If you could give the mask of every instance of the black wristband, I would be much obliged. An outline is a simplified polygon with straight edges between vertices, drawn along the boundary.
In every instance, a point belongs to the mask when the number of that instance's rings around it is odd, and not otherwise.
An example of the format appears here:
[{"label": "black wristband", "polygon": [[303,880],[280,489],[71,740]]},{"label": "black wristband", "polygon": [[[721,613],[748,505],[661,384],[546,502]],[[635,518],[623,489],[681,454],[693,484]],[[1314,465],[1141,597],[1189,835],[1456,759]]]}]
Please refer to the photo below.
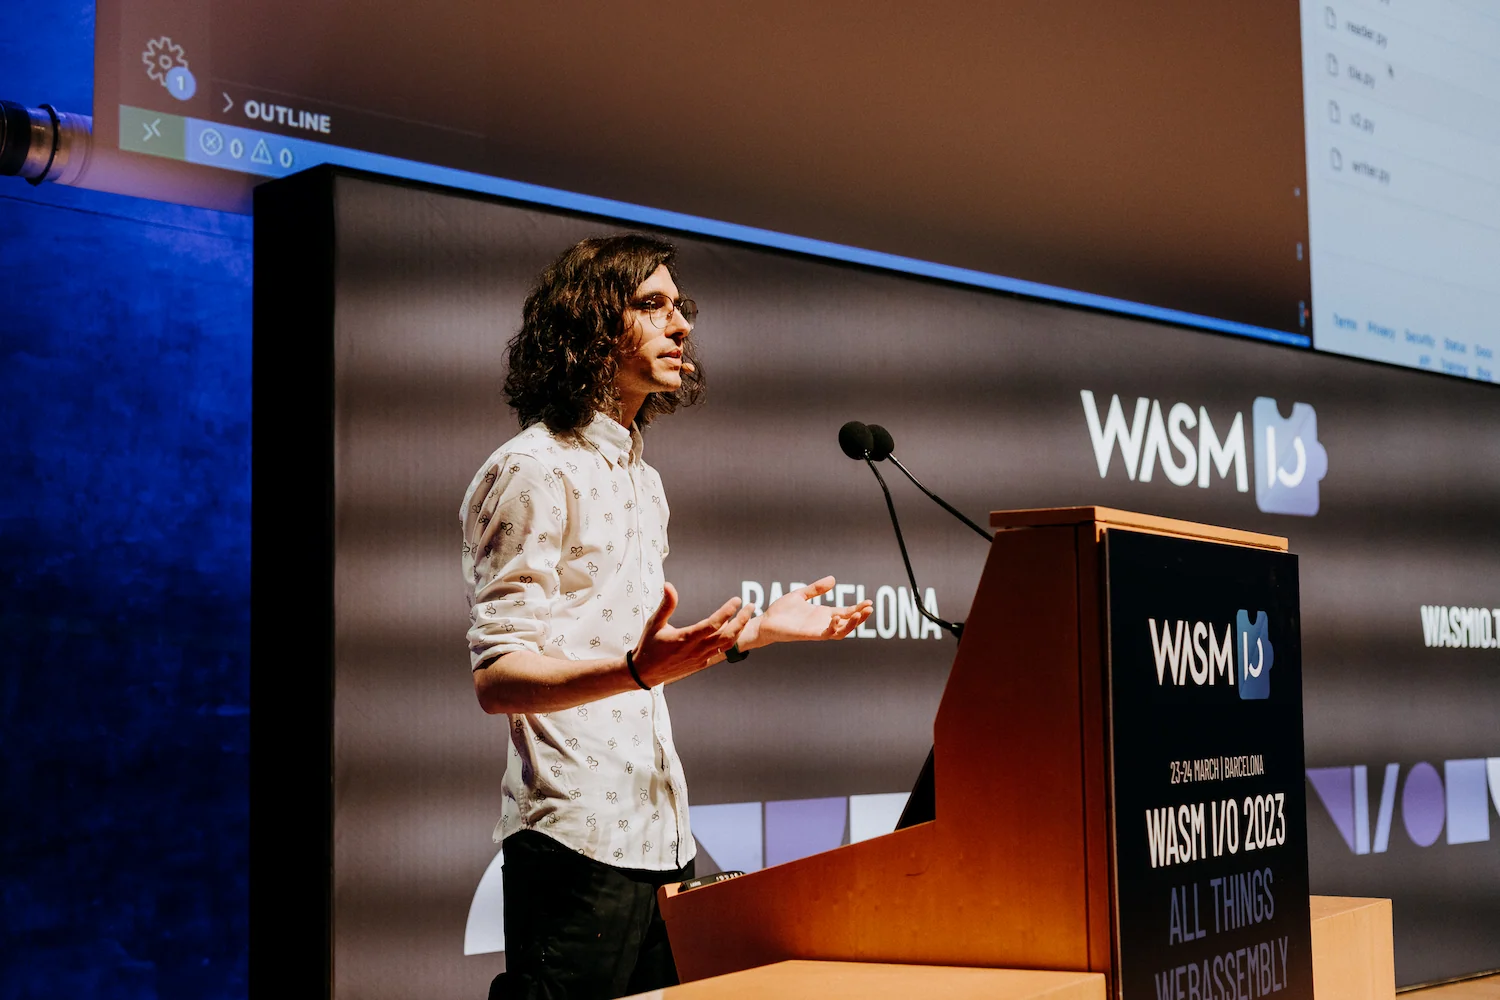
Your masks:
[{"label": "black wristband", "polygon": [[737,642],[724,653],[726,661],[732,663],[737,663],[747,659],[750,655],[750,651],[739,651]]},{"label": "black wristband", "polygon": [[645,684],[637,671],[633,662],[633,651],[628,651],[625,655],[625,662],[630,675],[641,689],[648,691],[652,689],[646,684]]}]

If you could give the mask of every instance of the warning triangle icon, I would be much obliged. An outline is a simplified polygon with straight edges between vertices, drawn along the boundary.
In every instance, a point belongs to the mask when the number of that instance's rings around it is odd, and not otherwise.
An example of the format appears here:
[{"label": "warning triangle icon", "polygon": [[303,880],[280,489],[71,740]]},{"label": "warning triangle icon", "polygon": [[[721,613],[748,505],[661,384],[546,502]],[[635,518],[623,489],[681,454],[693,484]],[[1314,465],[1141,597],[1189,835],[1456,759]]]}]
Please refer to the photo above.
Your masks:
[{"label": "warning triangle icon", "polygon": [[254,148],[251,158],[252,162],[264,165],[272,165],[272,160],[266,140],[261,139]]}]

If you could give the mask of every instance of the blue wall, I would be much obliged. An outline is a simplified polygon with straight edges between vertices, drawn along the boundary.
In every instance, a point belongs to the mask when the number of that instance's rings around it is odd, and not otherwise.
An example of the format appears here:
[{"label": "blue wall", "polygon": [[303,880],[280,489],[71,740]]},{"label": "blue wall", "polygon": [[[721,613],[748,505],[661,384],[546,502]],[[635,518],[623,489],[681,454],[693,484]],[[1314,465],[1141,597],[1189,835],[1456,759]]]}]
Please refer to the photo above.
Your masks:
[{"label": "blue wall", "polygon": [[[0,997],[211,998],[246,996],[248,805],[248,619],[251,228],[244,218],[0,177],[0,389],[3,418],[0,532],[4,571],[0,691]],[[6,35],[0,39],[0,98],[89,112],[92,105],[93,3],[24,4],[4,0]]]}]

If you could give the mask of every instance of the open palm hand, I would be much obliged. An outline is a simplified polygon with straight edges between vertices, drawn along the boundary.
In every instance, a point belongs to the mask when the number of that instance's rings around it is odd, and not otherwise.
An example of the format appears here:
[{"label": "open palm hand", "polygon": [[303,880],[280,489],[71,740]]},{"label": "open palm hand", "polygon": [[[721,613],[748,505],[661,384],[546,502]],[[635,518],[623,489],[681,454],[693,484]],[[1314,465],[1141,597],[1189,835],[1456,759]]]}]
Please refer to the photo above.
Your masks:
[{"label": "open palm hand", "polygon": [[760,646],[776,642],[844,639],[872,614],[874,603],[868,599],[853,606],[835,606],[812,603],[812,599],[828,593],[834,589],[835,579],[829,576],[788,593],[771,604],[761,616],[751,620],[745,631],[754,630],[753,642],[742,642],[742,648],[749,645]]}]

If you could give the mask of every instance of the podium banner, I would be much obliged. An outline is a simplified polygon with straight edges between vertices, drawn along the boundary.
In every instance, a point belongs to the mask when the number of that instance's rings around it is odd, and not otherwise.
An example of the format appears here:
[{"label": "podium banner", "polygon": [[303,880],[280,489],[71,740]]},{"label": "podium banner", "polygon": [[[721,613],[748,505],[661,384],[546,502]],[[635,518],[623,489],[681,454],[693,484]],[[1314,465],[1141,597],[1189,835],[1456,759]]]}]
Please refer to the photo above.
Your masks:
[{"label": "podium banner", "polygon": [[1291,554],[1113,529],[1106,539],[1110,705],[1119,945],[1116,966],[1124,999],[1180,996],[1218,998],[1273,995],[1312,1000],[1304,764],[1298,558]]}]

